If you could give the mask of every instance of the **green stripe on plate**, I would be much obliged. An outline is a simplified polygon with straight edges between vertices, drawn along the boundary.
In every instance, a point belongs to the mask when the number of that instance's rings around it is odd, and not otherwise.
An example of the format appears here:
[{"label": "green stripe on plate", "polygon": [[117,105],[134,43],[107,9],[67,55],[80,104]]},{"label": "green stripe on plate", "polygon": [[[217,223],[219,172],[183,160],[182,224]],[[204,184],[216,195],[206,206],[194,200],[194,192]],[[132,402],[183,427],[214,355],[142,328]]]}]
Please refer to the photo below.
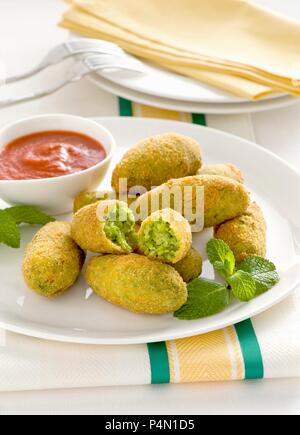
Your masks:
[{"label": "green stripe on plate", "polygon": [[170,369],[168,356],[167,347],[165,342],[161,342],[159,343],[154,343],[148,344],[148,351],[150,360],[151,370],[151,384],[170,384]]},{"label": "green stripe on plate", "polygon": [[261,351],[259,343],[251,320],[248,320],[235,325],[235,327],[241,347],[244,359],[245,369],[245,380],[264,379],[264,365]]},{"label": "green stripe on plate", "polygon": [[201,125],[203,126],[207,126],[207,122],[206,117],[204,114],[192,114],[192,118],[193,124]]},{"label": "green stripe on plate", "polygon": [[125,117],[132,117],[133,115],[133,111],[132,102],[123,98],[119,98],[119,110],[120,116]]}]

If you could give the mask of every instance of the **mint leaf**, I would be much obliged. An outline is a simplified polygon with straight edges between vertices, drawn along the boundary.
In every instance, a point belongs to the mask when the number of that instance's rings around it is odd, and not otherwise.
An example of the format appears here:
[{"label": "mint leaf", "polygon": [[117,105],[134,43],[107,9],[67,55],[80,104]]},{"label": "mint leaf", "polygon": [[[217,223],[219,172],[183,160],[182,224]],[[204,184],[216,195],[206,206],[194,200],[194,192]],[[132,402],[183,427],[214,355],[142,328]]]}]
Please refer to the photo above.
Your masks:
[{"label": "mint leaf", "polygon": [[40,225],[44,225],[55,220],[54,218],[42,212],[36,208],[31,206],[17,206],[1,210],[0,211],[0,243],[3,243],[13,248],[20,248],[20,242],[21,238],[20,231],[18,225],[25,223],[25,224]]},{"label": "mint leaf", "polygon": [[228,283],[230,284],[232,292],[236,298],[243,302],[248,302],[253,299],[256,295],[256,283],[253,277],[248,273],[244,271],[240,270],[233,275],[228,279]]},{"label": "mint leaf", "polygon": [[21,238],[20,231],[14,219],[5,213],[5,211],[1,210],[0,211],[0,243],[3,243],[12,248],[19,248],[20,246],[20,242]]},{"label": "mint leaf", "polygon": [[235,259],[234,255],[232,251],[226,243],[222,240],[212,239],[207,245],[207,250],[208,258],[211,263],[219,274],[226,279],[231,276],[234,272],[235,268]]},{"label": "mint leaf", "polygon": [[230,299],[230,293],[226,286],[210,280],[199,278],[191,282],[188,286],[188,300],[186,304],[175,313],[175,317],[181,320],[195,320],[216,314],[224,310],[229,305]]},{"label": "mint leaf", "polygon": [[280,278],[276,270],[276,266],[271,262],[263,258],[255,256],[247,257],[243,262],[238,265],[238,270],[246,272],[251,275],[254,280],[256,284],[256,297],[266,292],[275,286],[280,280]]},{"label": "mint leaf", "polygon": [[17,206],[15,207],[8,208],[4,210],[5,213],[15,220],[16,224],[21,224],[44,225],[55,220],[54,218],[42,212],[36,208],[31,206]]}]

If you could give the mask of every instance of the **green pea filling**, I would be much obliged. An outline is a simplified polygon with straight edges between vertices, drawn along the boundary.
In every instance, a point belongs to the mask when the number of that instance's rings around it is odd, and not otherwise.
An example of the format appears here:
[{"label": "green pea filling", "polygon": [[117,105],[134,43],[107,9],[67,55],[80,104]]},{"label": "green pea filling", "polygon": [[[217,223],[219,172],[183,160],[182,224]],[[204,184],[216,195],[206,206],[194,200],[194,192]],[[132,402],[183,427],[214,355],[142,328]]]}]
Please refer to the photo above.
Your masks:
[{"label": "green pea filling", "polygon": [[118,204],[105,218],[106,222],[105,223],[104,230],[106,237],[119,247],[121,247],[124,252],[129,253],[133,252],[133,249],[136,245],[136,235],[134,230],[135,222],[134,213],[133,215],[132,211],[125,206]]},{"label": "green pea filling", "polygon": [[154,258],[160,258],[166,261],[172,261],[176,254],[179,248],[179,242],[174,233],[169,223],[164,221],[163,219],[159,219],[146,225],[143,229],[143,233],[142,233],[139,241],[141,250],[148,256]]}]

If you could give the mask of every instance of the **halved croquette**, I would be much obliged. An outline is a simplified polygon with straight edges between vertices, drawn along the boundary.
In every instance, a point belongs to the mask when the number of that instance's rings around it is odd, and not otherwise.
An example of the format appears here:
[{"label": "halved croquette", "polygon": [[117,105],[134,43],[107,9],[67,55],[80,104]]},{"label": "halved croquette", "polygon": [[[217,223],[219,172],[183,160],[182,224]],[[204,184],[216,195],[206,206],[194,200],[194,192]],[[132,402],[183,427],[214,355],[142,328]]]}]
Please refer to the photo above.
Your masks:
[{"label": "halved croquette", "polygon": [[102,201],[92,204],[81,209],[75,214],[72,225],[72,236],[76,242],[83,250],[105,254],[127,254],[132,252],[136,244],[135,219],[133,214],[125,202],[114,201]]},{"label": "halved croquette", "polygon": [[175,264],[186,256],[190,250],[192,245],[192,237],[191,228],[187,220],[174,210],[168,209],[163,209],[165,210],[155,212],[143,222],[138,235],[139,244],[139,248],[142,253],[152,259],[155,259],[163,262]]}]

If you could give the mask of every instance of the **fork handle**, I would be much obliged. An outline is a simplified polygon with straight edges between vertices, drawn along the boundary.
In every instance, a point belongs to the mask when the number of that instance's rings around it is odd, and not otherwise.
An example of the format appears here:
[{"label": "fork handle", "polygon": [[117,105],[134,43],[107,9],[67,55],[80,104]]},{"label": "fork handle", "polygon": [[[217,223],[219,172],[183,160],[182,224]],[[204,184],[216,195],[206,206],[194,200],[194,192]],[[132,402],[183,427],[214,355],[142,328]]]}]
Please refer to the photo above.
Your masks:
[{"label": "fork handle", "polygon": [[69,57],[70,54],[65,50],[64,46],[59,46],[49,52],[39,64],[26,72],[11,76],[5,79],[5,83],[8,84],[14,83],[31,77],[39,73],[48,67],[56,64],[59,62],[64,60]]},{"label": "fork handle", "polygon": [[47,96],[52,94],[59,90],[63,87],[69,83],[70,82],[65,82],[56,87],[46,91],[37,93],[32,93],[25,95],[16,97],[12,97],[4,100],[0,100],[0,109],[2,109],[11,106],[16,105],[27,102]]},{"label": "fork handle", "polygon": [[[48,53],[42,61],[37,66],[26,72],[6,78],[5,83],[10,84],[32,77],[41,72],[50,66],[55,65],[71,57],[74,57],[80,55],[89,54],[108,55],[112,54],[112,50],[107,47],[101,45],[97,46],[82,45],[85,41],[80,41],[80,45],[76,47],[71,47],[72,42],[63,44],[63,45],[56,47]],[[121,48],[116,50],[114,54],[118,57],[122,52]]]},{"label": "fork handle", "polygon": [[87,75],[95,71],[99,71],[112,68],[115,68],[126,71],[133,71],[137,72],[138,70],[133,68],[131,65],[119,64],[109,62],[99,65],[93,67],[87,63],[83,61],[79,61],[74,67],[68,74],[67,78],[54,87],[44,91],[29,94],[21,96],[12,97],[4,100],[0,100],[0,109],[19,104],[27,102],[48,96],[53,94],[69,84],[80,80]]},{"label": "fork handle", "polygon": [[44,70],[50,64],[42,62],[36,67],[24,73],[17,75],[11,76],[5,79],[5,83],[7,84],[11,84],[19,81],[24,80],[33,76]]},{"label": "fork handle", "polygon": [[79,75],[75,73],[54,87],[44,91],[32,93],[27,94],[27,95],[12,97],[4,100],[0,100],[0,110],[11,106],[20,104],[38,99],[51,95],[55,93],[69,84],[80,80],[85,74]]}]

